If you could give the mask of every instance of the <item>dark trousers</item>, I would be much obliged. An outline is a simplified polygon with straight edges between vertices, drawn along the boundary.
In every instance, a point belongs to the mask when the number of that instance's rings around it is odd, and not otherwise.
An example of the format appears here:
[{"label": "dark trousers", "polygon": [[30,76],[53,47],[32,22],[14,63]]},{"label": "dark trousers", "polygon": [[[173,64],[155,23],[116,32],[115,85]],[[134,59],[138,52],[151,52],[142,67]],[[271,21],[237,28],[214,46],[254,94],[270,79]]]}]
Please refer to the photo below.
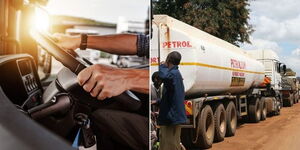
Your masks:
[{"label": "dark trousers", "polygon": [[97,138],[97,149],[102,150],[149,150],[149,123],[148,118],[138,114],[118,110],[106,109],[98,109],[92,113],[91,118],[92,126],[96,134]]}]

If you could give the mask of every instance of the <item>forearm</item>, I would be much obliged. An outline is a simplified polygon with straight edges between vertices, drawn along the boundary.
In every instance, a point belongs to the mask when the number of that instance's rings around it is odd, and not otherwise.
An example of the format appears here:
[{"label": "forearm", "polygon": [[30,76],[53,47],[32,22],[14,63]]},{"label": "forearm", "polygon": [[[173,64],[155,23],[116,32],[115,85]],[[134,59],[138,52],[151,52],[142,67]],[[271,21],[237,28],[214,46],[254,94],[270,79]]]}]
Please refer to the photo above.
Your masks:
[{"label": "forearm", "polygon": [[89,48],[93,49],[97,49],[108,53],[122,55],[136,55],[137,53],[137,35],[131,34],[120,34],[116,35],[108,35],[100,36],[88,35],[87,46]]},{"label": "forearm", "polygon": [[128,89],[133,91],[143,93],[145,94],[149,94],[149,70],[135,69],[123,69],[123,73],[125,76],[127,83]]}]

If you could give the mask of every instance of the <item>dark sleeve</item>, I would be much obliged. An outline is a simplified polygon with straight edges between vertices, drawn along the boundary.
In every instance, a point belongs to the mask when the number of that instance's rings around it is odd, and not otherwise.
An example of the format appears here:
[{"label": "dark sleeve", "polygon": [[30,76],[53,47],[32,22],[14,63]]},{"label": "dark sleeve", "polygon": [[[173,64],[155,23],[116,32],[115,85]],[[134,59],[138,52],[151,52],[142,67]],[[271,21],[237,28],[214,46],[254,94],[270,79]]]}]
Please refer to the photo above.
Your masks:
[{"label": "dark sleeve", "polygon": [[149,58],[149,35],[139,34],[137,36],[137,54],[139,57],[143,57],[145,56]]},{"label": "dark sleeve", "polygon": [[161,99],[159,97],[156,101],[156,104],[159,105],[161,104]]},{"label": "dark sleeve", "polygon": [[165,79],[173,79],[174,77],[174,75],[170,72],[168,67],[166,65],[162,64],[159,66],[159,77],[164,80]]}]

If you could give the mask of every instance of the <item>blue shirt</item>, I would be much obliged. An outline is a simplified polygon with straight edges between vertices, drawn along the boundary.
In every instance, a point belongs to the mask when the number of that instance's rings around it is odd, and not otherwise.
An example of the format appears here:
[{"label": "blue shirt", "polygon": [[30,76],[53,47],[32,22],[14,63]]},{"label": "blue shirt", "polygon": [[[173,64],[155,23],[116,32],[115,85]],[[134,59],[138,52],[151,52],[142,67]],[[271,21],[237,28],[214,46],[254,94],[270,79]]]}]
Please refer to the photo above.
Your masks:
[{"label": "blue shirt", "polygon": [[163,81],[163,90],[162,99],[160,103],[160,110],[158,118],[158,124],[161,125],[176,125],[186,123],[187,118],[186,116],[184,102],[184,96],[185,98],[184,90],[183,79],[178,69],[178,66],[173,66],[173,67],[169,69],[166,65],[163,64],[159,66],[159,76]]}]

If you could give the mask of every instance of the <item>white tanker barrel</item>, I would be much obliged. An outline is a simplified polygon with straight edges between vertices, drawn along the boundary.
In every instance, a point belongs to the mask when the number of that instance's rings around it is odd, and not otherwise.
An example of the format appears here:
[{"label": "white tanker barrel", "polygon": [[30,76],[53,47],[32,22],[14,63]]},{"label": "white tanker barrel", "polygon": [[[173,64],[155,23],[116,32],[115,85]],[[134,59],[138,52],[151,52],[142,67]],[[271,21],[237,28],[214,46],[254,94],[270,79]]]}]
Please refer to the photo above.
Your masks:
[{"label": "white tanker barrel", "polygon": [[[186,95],[189,97],[197,97],[206,94],[210,95],[233,94],[241,93],[249,89],[258,85],[263,82],[264,74],[264,66],[258,61],[252,58],[243,50],[229,43],[204,32],[180,21],[164,15],[155,15],[153,22],[153,34],[151,52],[151,71],[153,72],[158,70],[157,63],[158,65],[158,48],[160,45],[160,59],[162,62],[171,51],[177,51],[181,53],[182,57],[181,64],[179,65],[179,69],[183,77]],[[160,43],[157,42],[159,38]]]}]

